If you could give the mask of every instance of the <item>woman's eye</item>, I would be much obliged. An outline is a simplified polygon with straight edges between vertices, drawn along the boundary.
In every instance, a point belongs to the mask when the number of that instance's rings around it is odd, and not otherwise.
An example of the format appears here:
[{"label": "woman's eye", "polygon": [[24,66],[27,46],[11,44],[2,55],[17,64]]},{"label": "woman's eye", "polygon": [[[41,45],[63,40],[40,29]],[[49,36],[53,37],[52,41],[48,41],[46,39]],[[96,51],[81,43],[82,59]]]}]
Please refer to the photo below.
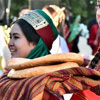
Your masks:
[{"label": "woman's eye", "polygon": [[20,37],[16,36],[11,36],[8,38],[13,39],[18,39]]},{"label": "woman's eye", "polygon": [[16,39],[20,38],[17,36],[12,37],[15,39]]}]

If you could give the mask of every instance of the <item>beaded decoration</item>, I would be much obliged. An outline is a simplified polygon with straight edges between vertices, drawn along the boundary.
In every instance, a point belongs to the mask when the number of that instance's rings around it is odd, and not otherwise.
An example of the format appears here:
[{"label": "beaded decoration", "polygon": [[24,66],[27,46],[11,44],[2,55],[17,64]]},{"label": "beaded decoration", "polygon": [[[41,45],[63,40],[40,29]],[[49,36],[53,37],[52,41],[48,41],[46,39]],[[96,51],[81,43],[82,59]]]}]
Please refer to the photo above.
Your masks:
[{"label": "beaded decoration", "polygon": [[32,11],[31,11],[27,13],[21,17],[20,18],[25,20],[26,21],[30,24],[31,24],[34,29],[37,30],[38,30],[45,27],[49,24],[41,15],[36,12]]}]

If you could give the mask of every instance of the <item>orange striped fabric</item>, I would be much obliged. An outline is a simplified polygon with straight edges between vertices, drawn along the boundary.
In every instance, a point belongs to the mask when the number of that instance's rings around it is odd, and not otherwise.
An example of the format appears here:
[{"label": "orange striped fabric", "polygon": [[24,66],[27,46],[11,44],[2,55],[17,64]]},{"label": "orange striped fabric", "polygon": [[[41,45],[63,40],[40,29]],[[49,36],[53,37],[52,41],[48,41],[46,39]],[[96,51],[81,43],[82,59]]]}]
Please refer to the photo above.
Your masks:
[{"label": "orange striped fabric", "polygon": [[100,72],[96,71],[92,69],[81,67],[78,68],[73,68],[69,69],[61,70],[51,73],[38,76],[22,79],[11,79],[7,77],[7,73],[9,72],[4,73],[4,74],[0,79],[0,100],[44,100],[43,97],[43,95],[47,95],[43,93],[45,93],[45,91],[48,91],[48,93],[53,94],[60,99],[57,100],[59,100],[63,99],[62,96],[63,94],[70,93],[74,93],[80,90],[83,90],[91,88],[100,84],[99,80],[94,79],[93,75],[96,78],[100,78]]}]

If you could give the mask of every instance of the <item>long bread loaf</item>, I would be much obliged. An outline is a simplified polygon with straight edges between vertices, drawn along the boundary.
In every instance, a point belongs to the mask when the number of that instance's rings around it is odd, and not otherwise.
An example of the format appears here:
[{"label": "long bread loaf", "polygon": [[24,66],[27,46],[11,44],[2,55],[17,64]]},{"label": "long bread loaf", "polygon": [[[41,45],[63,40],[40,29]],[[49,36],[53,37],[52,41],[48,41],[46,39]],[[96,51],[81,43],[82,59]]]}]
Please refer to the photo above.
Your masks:
[{"label": "long bread loaf", "polygon": [[12,58],[12,59],[8,61],[8,66],[9,68],[17,70],[22,69],[34,67],[39,66],[43,66],[55,64],[60,63],[70,62],[74,62],[80,65],[83,64],[84,60],[83,60],[82,56],[78,55],[80,54],[72,53],[64,53],[62,54],[54,54],[50,55],[52,54],[43,57],[35,58],[37,59],[33,59],[29,60],[31,59],[17,58]]},{"label": "long bread loaf", "polygon": [[79,67],[79,65],[77,63],[73,62],[68,62],[66,63],[54,65],[42,66],[40,66],[32,68],[28,68],[19,70],[15,70],[13,69],[8,73],[8,77],[11,78],[25,78],[34,76],[48,73],[63,69],[75,67]]}]

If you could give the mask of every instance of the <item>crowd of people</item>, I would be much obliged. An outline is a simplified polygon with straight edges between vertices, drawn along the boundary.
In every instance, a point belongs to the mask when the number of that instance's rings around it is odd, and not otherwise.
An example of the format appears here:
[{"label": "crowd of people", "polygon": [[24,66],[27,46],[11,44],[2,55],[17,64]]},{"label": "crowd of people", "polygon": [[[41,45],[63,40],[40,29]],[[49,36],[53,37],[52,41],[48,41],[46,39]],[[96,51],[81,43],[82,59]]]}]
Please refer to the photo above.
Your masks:
[{"label": "crowd of people", "polygon": [[[9,34],[9,38],[10,36],[9,42],[3,43],[5,41],[4,36],[0,38],[3,44],[1,45],[2,47],[0,51],[0,66],[2,73],[0,80],[0,100],[65,100],[100,100],[100,51],[99,42],[100,38],[99,34],[100,30],[99,31],[100,21],[100,0],[97,0],[96,14],[96,18],[89,22],[88,26],[82,23],[81,22],[81,15],[77,15],[73,22],[69,23],[71,21],[66,18],[71,16],[69,16],[65,7],[60,7],[56,5],[47,5],[40,9],[31,10],[29,9],[25,9],[19,12],[19,17],[16,21],[12,22],[10,27]],[[56,66],[55,71],[52,71],[53,67],[51,67],[51,71],[48,71],[48,73],[41,74],[41,73],[34,75],[33,74],[34,67],[38,67],[40,71],[45,71],[47,66]],[[56,68],[65,61],[64,58],[66,56],[62,55],[58,56],[60,54],[69,54],[72,56],[67,56],[68,62],[72,62],[67,64],[68,68]],[[72,94],[70,98],[64,97],[64,95],[70,96],[70,92]],[[79,44],[83,37],[83,44],[79,45]],[[33,61],[39,61],[40,58],[41,65],[36,62]],[[48,55],[52,55],[52,57],[47,59],[44,58],[50,56]],[[73,62],[77,62],[78,66],[74,64]],[[1,64],[4,58],[4,65]],[[78,57],[82,57],[79,61]],[[50,61],[54,63],[50,65]],[[60,61],[59,61],[61,57],[63,59]],[[56,53],[57,57],[59,58],[55,58]],[[46,59],[43,62],[42,59]],[[4,34],[3,31],[0,33]],[[86,52],[86,47],[88,48]],[[49,60],[52,58],[54,60]],[[73,59],[72,61],[69,59]],[[60,65],[61,67],[64,65]],[[85,42],[85,47],[84,45]]]}]

